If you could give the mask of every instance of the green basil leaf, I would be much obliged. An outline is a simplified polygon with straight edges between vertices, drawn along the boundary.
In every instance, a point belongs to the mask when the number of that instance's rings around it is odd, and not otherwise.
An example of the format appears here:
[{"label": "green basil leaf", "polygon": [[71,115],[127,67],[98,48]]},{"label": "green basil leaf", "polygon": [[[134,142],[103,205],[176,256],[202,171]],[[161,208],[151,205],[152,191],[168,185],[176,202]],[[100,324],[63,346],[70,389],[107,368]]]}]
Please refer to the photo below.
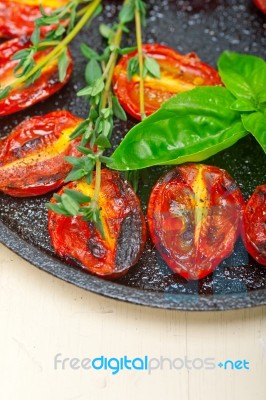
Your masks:
[{"label": "green basil leaf", "polygon": [[257,97],[260,104],[266,103],[266,94],[265,89],[264,91],[258,94]]},{"label": "green basil leaf", "polygon": [[235,99],[225,87],[199,87],[192,90],[178,94],[163,104],[158,111],[130,130],[112,156],[113,161],[109,166],[114,169],[123,170],[135,170],[157,165],[179,164],[185,162],[196,162],[201,161],[232,145],[247,134],[241,121],[241,114],[230,109]]},{"label": "green basil leaf", "polygon": [[238,99],[231,105],[231,109],[237,111],[247,112],[256,111],[256,106],[253,101],[249,100],[242,99]]},{"label": "green basil leaf", "polygon": [[219,57],[218,63],[219,73],[226,87],[236,98],[249,100],[253,99],[257,102],[259,102],[258,96],[262,93],[265,93],[266,81],[266,64],[264,60],[258,57],[250,55],[243,55],[236,53],[226,51]]},{"label": "green basil leaf", "polygon": [[242,121],[245,128],[245,129],[253,135],[261,146],[265,153],[266,153],[266,117],[265,113],[259,112],[254,112],[256,113],[247,114],[243,114],[242,117]]}]

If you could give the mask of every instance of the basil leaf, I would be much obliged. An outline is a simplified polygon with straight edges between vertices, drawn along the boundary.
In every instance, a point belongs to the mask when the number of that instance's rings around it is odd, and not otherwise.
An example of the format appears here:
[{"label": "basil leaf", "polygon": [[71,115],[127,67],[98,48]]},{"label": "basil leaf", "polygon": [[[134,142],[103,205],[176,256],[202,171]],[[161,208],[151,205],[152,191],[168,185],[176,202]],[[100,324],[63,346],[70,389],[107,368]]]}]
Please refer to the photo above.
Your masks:
[{"label": "basil leaf", "polygon": [[256,107],[254,103],[255,102],[253,102],[249,100],[242,99],[238,99],[231,105],[231,109],[237,111],[247,112],[256,111]]},{"label": "basil leaf", "polygon": [[230,109],[235,99],[225,87],[199,87],[192,90],[178,94],[163,104],[158,111],[130,130],[111,157],[113,161],[109,165],[112,169],[125,170],[134,170],[162,164],[178,164],[189,161],[194,162],[201,161],[232,145],[247,134],[241,121],[241,114]]},{"label": "basil leaf", "polygon": [[219,73],[226,87],[236,98],[249,100],[253,99],[257,102],[261,102],[259,98],[263,92],[265,94],[266,80],[266,64],[264,60],[255,56],[249,55],[243,55],[236,53],[226,51],[219,57],[218,63]]},{"label": "basil leaf", "polygon": [[265,113],[259,112],[254,112],[256,113],[247,114],[243,114],[242,117],[242,121],[244,126],[246,130],[252,134],[256,139],[263,149],[266,154],[266,117]]}]

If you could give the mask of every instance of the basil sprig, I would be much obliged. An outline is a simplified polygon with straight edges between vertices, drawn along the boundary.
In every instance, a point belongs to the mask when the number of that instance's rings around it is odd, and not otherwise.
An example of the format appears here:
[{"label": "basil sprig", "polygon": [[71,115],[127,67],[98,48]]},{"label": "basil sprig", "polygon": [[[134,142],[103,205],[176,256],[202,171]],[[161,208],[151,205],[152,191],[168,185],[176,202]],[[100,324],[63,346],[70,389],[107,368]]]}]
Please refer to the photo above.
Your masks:
[{"label": "basil sprig", "polygon": [[265,96],[266,80],[266,62],[257,57],[242,55],[236,53],[224,52],[219,59],[219,72],[226,87],[200,87],[176,95],[162,105],[158,111],[131,129],[120,144],[111,157],[112,161],[109,166],[114,169],[123,170],[135,170],[157,165],[179,164],[185,162],[194,162],[201,161],[231,146],[248,133],[251,132],[266,152],[266,100]]},{"label": "basil sprig", "polygon": [[245,129],[253,135],[266,153],[266,62],[261,58],[250,55],[243,55],[231,52],[224,52],[218,60],[219,73],[226,87],[236,98],[235,104],[233,102],[232,108],[239,111]]}]

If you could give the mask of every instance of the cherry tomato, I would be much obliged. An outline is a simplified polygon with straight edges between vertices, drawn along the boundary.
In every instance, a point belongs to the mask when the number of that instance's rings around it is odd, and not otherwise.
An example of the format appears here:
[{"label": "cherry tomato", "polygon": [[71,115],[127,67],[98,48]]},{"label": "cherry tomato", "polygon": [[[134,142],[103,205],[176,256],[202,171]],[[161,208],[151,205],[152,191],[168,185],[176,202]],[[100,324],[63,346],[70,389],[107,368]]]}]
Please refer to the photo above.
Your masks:
[{"label": "cherry tomato", "polygon": [[[6,98],[0,100],[0,116],[4,116],[24,109],[52,95],[64,86],[69,79],[72,71],[72,58],[68,52],[69,63],[64,81],[60,83],[58,76],[58,69],[57,62],[54,61],[44,68],[39,78],[33,83],[27,87],[22,88],[22,83],[20,86],[14,87]],[[11,60],[12,56],[18,51],[29,47],[31,43],[29,39],[23,38],[17,38],[0,44],[0,76],[1,90],[17,81],[13,74],[13,70],[19,61]],[[35,61],[39,61],[48,54],[50,50],[46,50],[44,51],[40,51],[36,54]]]},{"label": "cherry tomato", "polygon": [[[182,55],[168,47],[157,44],[147,44],[142,46],[144,55],[153,58],[159,63],[161,72],[161,78],[159,79],[147,75],[144,81],[145,103],[145,114],[148,116],[154,112],[167,100],[175,94],[192,89],[196,86],[211,85],[221,85],[222,83],[216,70],[204,63],[193,53],[186,55]],[[128,81],[127,68],[129,60],[136,56],[137,52],[133,52],[121,57],[114,71],[113,82],[113,89],[121,104],[126,111],[136,119],[140,120],[139,103],[139,76],[135,75]]]},{"label": "cherry tomato", "polygon": [[257,187],[255,191],[249,200],[246,206],[244,213],[244,242],[246,246],[248,253],[259,263],[266,266],[266,184]]},{"label": "cherry tomato", "polygon": [[38,116],[24,121],[15,128],[8,137],[0,140],[0,191],[10,195],[20,197],[41,195],[61,186],[68,173],[72,168],[70,164],[65,161],[65,156],[69,155],[74,156],[79,156],[82,154],[76,150],[78,140],[69,141],[69,136],[81,120],[66,111],[58,111],[42,116]]},{"label": "cherry tomato", "polygon": [[[57,254],[68,262],[86,269],[90,272],[99,276],[111,278],[116,278],[125,274],[131,266],[136,264],[143,250],[146,238],[146,227],[139,200],[134,192],[127,182],[123,180],[117,172],[104,169],[101,176],[101,187],[99,201],[100,213],[105,237],[103,238],[93,222],[84,221],[80,216],[71,217],[60,215],[49,210],[49,215],[48,226],[52,244]],[[65,187],[79,191],[88,196],[92,197],[94,190],[94,178],[92,184],[88,184],[84,181],[69,184]],[[58,194],[61,195],[64,189],[63,187]]]},{"label": "cherry tomato", "polygon": [[221,262],[225,258],[231,254],[240,229],[240,224],[244,202],[242,195],[236,184],[227,172],[217,167],[198,164],[184,164],[169,172],[158,181],[152,191],[148,206],[148,222],[152,239],[160,255],[172,270],[188,280],[194,280],[203,278],[215,269]]},{"label": "cherry tomato", "polygon": [[[45,0],[41,1],[35,0],[0,0],[0,37],[7,37],[5,38],[18,37],[27,35],[31,35],[35,28],[34,22],[37,18],[41,17],[40,8],[41,3],[46,14],[49,15],[53,10],[62,6],[67,3],[68,0]],[[51,29],[51,26],[47,27],[42,27],[42,33],[44,33]]]},{"label": "cherry tomato", "polygon": [[266,14],[266,0],[254,0],[255,5],[264,13]]}]

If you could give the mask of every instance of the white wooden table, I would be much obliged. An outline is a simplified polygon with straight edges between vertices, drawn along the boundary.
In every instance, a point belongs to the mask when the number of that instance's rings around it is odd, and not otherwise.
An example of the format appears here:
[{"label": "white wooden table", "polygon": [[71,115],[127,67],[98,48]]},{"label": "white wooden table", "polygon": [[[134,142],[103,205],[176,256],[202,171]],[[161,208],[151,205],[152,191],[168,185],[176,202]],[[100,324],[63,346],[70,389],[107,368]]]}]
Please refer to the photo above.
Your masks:
[{"label": "white wooden table", "polygon": [[[74,400],[97,399],[118,400],[122,399],[183,400],[251,400],[266,400],[266,307],[226,312],[196,313],[160,310],[132,305],[95,295],[68,284],[32,266],[0,244],[0,307],[1,329],[0,354],[0,394],[2,400]],[[66,364],[64,369],[54,366],[56,354],[60,354],[59,358],[76,358],[80,359],[98,357],[121,357],[125,355],[129,357],[170,358],[163,361],[164,369],[151,371],[123,370],[115,375],[109,370],[73,369]],[[195,359],[214,358],[216,363],[230,359],[234,361],[240,360],[249,362],[250,369],[226,369],[216,366],[212,369],[200,369],[200,361]],[[181,361],[187,356],[187,367],[192,365],[188,363],[191,359],[198,368],[181,368]],[[170,363],[177,358],[177,369],[170,369]]]}]

